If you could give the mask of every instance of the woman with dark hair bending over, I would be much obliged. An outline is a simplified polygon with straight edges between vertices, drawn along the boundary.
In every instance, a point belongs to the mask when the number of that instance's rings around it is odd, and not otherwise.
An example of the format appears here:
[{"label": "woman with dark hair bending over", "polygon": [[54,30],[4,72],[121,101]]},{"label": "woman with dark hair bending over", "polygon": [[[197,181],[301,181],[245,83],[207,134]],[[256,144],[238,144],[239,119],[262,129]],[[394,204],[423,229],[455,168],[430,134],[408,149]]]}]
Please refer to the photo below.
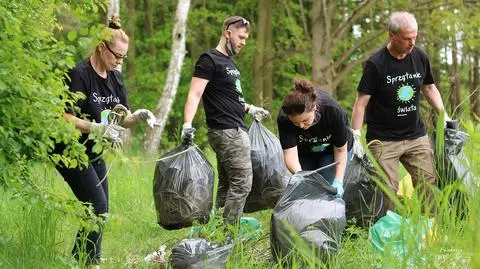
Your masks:
[{"label": "woman with dark hair bending over", "polygon": [[[67,85],[72,92],[81,92],[85,95],[85,99],[80,100],[75,104],[76,108],[66,113],[65,118],[73,123],[82,134],[81,141],[85,143],[86,153],[89,158],[88,166],[70,168],[58,165],[57,169],[71,188],[75,196],[82,202],[91,204],[95,215],[105,218],[108,211],[108,188],[107,171],[105,162],[100,155],[93,152],[94,141],[88,138],[89,133],[95,133],[112,142],[121,143],[124,137],[124,129],[135,125],[141,121],[146,121],[151,128],[157,122],[152,112],[146,109],[139,109],[130,114],[127,98],[127,92],[123,82],[122,73],[114,69],[123,62],[127,52],[129,39],[118,23],[118,17],[114,17],[108,27],[102,31],[102,41],[97,44],[94,52],[87,58],[79,62],[68,74]],[[78,231],[72,253],[76,259],[80,259],[81,253],[85,253],[86,264],[91,268],[99,268],[102,237],[102,223],[99,223],[99,231],[86,231],[82,229]],[[109,112],[116,107],[123,107],[126,116],[122,123],[113,124],[107,121]]]},{"label": "woman with dark hair bending over", "polygon": [[333,98],[326,93],[318,89],[307,79],[295,80],[291,92],[285,97],[282,108],[277,119],[280,141],[283,149],[286,166],[293,174],[303,170],[314,170],[338,161],[337,165],[320,171],[320,173],[337,191],[336,197],[343,197],[343,179],[347,163],[351,156],[351,151],[353,144],[353,137],[348,125],[347,115]]}]

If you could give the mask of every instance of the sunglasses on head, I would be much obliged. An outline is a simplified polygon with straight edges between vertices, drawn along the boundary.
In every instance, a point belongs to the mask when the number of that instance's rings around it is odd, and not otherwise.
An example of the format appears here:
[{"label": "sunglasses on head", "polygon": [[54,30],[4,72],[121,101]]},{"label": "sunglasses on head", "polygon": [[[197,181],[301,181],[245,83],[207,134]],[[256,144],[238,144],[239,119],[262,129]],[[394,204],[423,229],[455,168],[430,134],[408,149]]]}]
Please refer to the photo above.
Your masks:
[{"label": "sunglasses on head", "polygon": [[236,20],[232,22],[228,23],[225,29],[226,30],[228,30],[229,26],[233,24],[235,24],[239,22],[243,23],[242,24],[242,26],[248,26],[250,24],[249,21],[243,18]]},{"label": "sunglasses on head", "polygon": [[109,47],[108,42],[104,41],[103,43],[104,43],[106,47],[114,56],[117,60],[124,59],[128,58],[127,57],[126,53],[125,55],[121,55],[121,54],[115,52]]}]

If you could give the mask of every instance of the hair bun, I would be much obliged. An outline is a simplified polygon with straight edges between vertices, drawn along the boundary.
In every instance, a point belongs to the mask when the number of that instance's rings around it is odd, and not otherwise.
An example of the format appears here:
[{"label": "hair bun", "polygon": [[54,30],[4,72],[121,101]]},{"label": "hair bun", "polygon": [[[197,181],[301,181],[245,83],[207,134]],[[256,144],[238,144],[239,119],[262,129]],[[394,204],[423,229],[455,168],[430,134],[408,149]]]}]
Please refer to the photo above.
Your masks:
[{"label": "hair bun", "polygon": [[114,29],[121,29],[121,26],[119,16],[117,13],[113,13],[111,19],[109,19],[108,27]]},{"label": "hair bun", "polygon": [[299,80],[295,80],[294,83],[293,90],[296,91],[306,94],[311,94],[315,92],[315,86],[309,80],[303,79],[297,79]]}]

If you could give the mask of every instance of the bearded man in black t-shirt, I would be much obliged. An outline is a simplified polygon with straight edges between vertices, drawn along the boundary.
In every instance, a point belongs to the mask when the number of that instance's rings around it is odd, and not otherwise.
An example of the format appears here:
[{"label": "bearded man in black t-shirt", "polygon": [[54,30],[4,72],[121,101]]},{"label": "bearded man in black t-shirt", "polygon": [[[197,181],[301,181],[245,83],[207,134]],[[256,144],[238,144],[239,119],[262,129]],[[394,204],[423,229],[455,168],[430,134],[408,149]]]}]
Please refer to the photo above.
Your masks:
[{"label": "bearded man in black t-shirt", "polygon": [[252,183],[252,168],[250,156],[250,144],[245,121],[245,114],[248,113],[257,118],[268,116],[268,111],[245,103],[240,80],[240,73],[231,57],[239,53],[245,44],[249,34],[250,22],[239,16],[234,16],[226,19],[223,24],[222,35],[217,47],[201,55],[196,64],[184,110],[184,121],[182,136],[184,143],[192,143],[195,130],[192,126],[192,121],[196,113],[200,99],[202,99],[206,116],[206,121],[208,128],[208,140],[216,154],[218,166],[219,182],[217,198],[217,207],[224,207],[224,222],[230,224],[236,224],[241,217],[246,199],[251,189]]},{"label": "bearded man in black t-shirt", "polygon": [[[435,173],[433,153],[425,128],[419,113],[421,92],[438,113],[445,113],[441,96],[434,83],[428,58],[424,51],[415,44],[418,26],[413,14],[405,12],[395,12],[390,16],[389,27],[389,43],[373,55],[366,63],[362,77],[357,90],[357,96],[352,115],[352,127],[355,135],[359,137],[366,109],[366,121],[367,127],[366,138],[367,142],[374,140],[369,147],[372,152],[387,175],[386,184],[395,194],[398,190],[398,161],[403,164],[412,177],[413,185],[425,196],[424,211],[434,212],[434,205],[432,187],[435,183]],[[385,194],[384,199],[384,214],[388,210],[395,211],[395,205]],[[444,118],[449,119],[446,113]]]}]

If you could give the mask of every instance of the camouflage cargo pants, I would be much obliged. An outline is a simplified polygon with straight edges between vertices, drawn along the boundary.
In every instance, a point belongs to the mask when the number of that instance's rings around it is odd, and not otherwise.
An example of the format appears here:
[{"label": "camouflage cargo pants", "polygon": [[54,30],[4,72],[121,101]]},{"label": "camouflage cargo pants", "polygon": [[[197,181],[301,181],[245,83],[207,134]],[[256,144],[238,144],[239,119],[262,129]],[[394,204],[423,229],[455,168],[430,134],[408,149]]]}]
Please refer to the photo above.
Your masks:
[{"label": "camouflage cargo pants", "polygon": [[216,129],[208,129],[208,140],[216,155],[219,181],[217,195],[217,207],[225,206],[223,215],[225,223],[234,224],[241,218],[246,199],[251,189],[252,183],[252,167],[250,153],[250,143],[248,135],[243,129],[239,128],[222,130]]}]

